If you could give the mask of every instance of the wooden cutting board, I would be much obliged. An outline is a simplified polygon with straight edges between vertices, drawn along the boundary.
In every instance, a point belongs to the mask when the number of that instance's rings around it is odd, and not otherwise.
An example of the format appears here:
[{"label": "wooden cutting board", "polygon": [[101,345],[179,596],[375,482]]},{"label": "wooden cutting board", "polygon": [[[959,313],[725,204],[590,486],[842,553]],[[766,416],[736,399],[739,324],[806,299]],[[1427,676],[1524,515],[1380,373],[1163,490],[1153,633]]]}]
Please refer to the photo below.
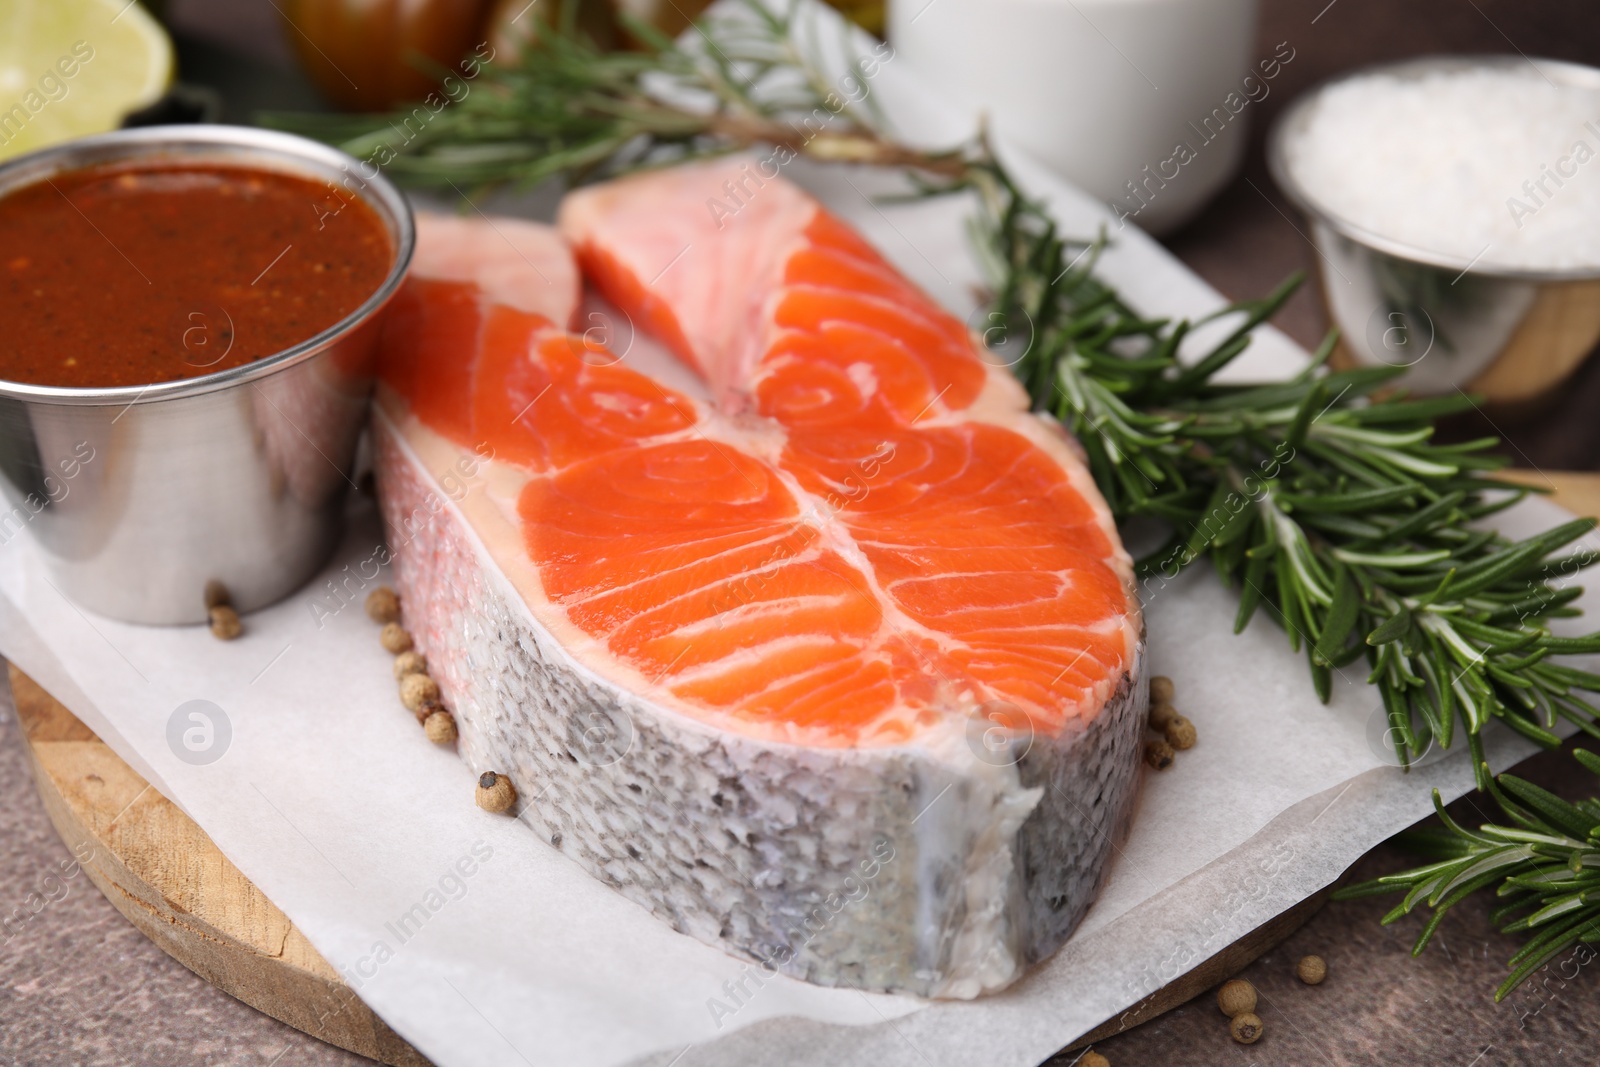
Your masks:
[{"label": "wooden cutting board", "polygon": [[[9,677],[38,792],[52,823],[96,886],[125,917],[170,955],[213,984],[255,1008],[321,1040],[395,1067],[428,1067],[428,1061],[371,1012],[277,907],[237,870],[194,822],[141,778],[71,712],[13,666]],[[1150,1020],[1208,990],[1288,937],[1323,905],[1328,889],[1271,920],[1074,1044],[1077,1048]],[[1514,471],[1510,478],[1553,490],[1555,500],[1580,515],[1600,515],[1600,474]]]},{"label": "wooden cutting board", "polygon": [[396,1034],[359,999],[281,911],[235,867],[189,817],[146,782],[73,714],[22,672],[10,666],[10,682],[37,789],[53,825],[95,885],[134,926],[195,973],[253,1007],[319,1039],[394,1067],[428,1067],[429,1061]]}]

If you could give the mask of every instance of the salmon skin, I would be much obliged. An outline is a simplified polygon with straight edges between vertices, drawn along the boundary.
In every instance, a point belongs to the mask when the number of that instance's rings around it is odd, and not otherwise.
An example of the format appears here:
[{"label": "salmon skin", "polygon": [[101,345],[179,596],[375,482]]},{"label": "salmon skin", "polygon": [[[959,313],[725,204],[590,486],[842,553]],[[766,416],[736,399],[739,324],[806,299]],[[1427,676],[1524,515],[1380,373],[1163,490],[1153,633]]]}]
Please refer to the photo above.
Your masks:
[{"label": "salmon skin", "polygon": [[[1127,554],[1074,444],[1056,424],[1028,413],[1025,394],[954,319],[798,187],[768,179],[735,215],[707,209],[745,164],[730,159],[635,176],[569,194],[556,231],[513,220],[420,219],[414,268],[388,319],[374,427],[379,487],[405,618],[458,721],[462,756],[474,770],[508,774],[518,789],[520,819],[592,874],[683,932],[777,972],[828,985],[966,999],[1005,987],[1063,942],[1096,895],[1134,807],[1145,702],[1142,629]],[[635,328],[657,339],[701,377],[702,390],[674,389],[578,328],[582,273]]]}]

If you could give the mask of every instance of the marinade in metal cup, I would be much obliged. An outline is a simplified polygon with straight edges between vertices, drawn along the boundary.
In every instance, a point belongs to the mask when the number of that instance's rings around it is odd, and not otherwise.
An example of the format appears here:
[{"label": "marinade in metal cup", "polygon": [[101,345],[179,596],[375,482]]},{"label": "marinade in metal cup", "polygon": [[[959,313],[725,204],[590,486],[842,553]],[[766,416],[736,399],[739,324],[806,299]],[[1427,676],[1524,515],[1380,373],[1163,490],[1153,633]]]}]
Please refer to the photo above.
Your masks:
[{"label": "marinade in metal cup", "polygon": [[84,608],[125,621],[174,625],[206,620],[206,584],[220,581],[241,612],[271,604],[303,585],[336,548],[371,388],[382,311],[405,275],[415,240],[407,201],[370,165],[298,136],[238,127],[194,125],[121,131],[44,150],[0,166],[0,426],[0,546],[30,535],[42,551],[49,584]]}]

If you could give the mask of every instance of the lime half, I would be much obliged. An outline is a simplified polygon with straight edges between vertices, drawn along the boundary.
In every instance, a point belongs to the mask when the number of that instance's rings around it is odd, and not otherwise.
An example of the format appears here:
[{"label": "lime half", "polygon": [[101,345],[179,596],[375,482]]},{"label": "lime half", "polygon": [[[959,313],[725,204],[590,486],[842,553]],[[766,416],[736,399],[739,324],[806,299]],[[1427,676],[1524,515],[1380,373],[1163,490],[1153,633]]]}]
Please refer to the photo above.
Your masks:
[{"label": "lime half", "polygon": [[173,78],[173,48],[164,30],[142,5],[132,0],[0,0],[0,158],[9,157],[81,136],[115,129],[127,114],[156,102]]}]

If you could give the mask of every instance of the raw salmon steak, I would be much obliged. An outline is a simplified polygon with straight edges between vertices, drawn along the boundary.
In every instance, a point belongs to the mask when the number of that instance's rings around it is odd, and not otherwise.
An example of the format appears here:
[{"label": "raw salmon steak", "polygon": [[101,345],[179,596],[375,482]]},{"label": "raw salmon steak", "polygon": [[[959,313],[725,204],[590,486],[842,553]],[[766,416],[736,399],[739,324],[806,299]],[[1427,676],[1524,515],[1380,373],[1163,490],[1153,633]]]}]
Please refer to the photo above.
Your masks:
[{"label": "raw salmon steak", "polygon": [[[832,985],[965,998],[1004,987],[1063,942],[1093,900],[1134,805],[1144,704],[1142,629],[1127,556],[1074,443],[1055,424],[1028,413],[1024,393],[953,318],[801,189],[732,160],[654,172],[569,194],[556,232],[514,220],[421,220],[414,269],[387,322],[376,429],[379,486],[405,618],[459,723],[461,754],[474,770],[509,774],[519,794],[518,816],[579,865],[683,932],[784,974]],[[695,373],[645,373],[630,332],[655,338]],[[583,305],[579,268],[612,310]]]}]

